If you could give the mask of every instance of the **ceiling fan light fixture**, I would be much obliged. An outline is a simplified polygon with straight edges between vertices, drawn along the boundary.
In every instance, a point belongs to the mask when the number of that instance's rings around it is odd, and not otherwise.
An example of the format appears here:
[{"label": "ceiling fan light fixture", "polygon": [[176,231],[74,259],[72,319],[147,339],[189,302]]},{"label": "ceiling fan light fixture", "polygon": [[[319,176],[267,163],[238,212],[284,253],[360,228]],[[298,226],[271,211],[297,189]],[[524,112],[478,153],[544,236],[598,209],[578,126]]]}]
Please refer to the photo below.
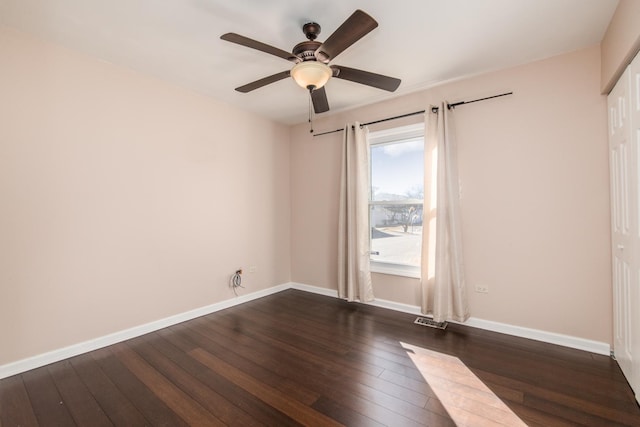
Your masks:
[{"label": "ceiling fan light fixture", "polygon": [[315,61],[305,61],[297,64],[292,68],[290,74],[298,85],[306,89],[318,89],[324,86],[332,75],[333,71],[330,67],[323,63]]}]

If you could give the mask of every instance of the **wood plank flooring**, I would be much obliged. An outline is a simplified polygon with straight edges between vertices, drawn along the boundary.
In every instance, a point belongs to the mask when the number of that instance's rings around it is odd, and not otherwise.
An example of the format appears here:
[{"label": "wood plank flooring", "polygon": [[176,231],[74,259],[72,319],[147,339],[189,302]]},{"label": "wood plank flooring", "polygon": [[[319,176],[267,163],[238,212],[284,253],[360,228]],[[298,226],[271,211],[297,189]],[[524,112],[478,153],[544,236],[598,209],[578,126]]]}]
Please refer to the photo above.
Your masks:
[{"label": "wood plank flooring", "polygon": [[413,324],[414,316],[293,290],[288,290],[93,352],[0,380],[0,427],[21,426],[184,426],[301,426],[519,426],[640,426],[640,410],[615,361],[607,357],[453,324],[445,332]]}]

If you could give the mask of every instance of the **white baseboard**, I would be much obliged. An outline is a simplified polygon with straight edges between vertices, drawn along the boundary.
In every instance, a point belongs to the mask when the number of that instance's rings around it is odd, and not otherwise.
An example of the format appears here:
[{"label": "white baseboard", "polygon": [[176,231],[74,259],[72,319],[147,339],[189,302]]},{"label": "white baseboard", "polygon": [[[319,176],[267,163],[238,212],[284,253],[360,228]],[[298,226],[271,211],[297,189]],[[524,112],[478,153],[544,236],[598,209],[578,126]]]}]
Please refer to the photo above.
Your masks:
[{"label": "white baseboard", "polygon": [[[367,303],[366,304],[401,312],[419,315],[420,313],[420,308],[416,306],[379,299]],[[290,288],[331,297],[338,298],[338,292],[335,290],[298,283],[292,282],[290,284]]]},{"label": "white baseboard", "polygon": [[610,356],[610,344],[567,335],[522,327],[491,321],[475,318],[472,317],[462,324],[473,327],[520,337],[540,341],[603,355]]},{"label": "white baseboard", "polygon": [[295,282],[290,282],[288,286],[292,289],[300,290],[316,294],[318,294],[335,298],[338,298],[338,294],[337,290],[313,286]]},{"label": "white baseboard", "polygon": [[[470,317],[465,323],[457,322],[450,322],[486,330],[534,340],[558,345],[608,356],[610,355],[610,345],[606,343],[550,332],[517,326]],[[421,315],[420,307],[386,300],[377,299],[367,304],[384,308],[416,315]],[[337,292],[329,289],[317,287],[296,283],[291,283],[292,288],[324,295],[329,296],[337,297]]]},{"label": "white baseboard", "polygon": [[[331,297],[338,298],[337,290],[290,282],[216,303],[145,324],[38,355],[0,366],[0,379],[7,377],[114,344],[183,322],[289,289],[295,289]],[[470,318],[464,325],[520,337],[559,345],[604,355],[610,355],[610,344],[565,335],[474,318]],[[383,308],[416,315],[420,315],[420,307],[379,299],[367,304]]]},{"label": "white baseboard", "polygon": [[133,338],[221,310],[228,308],[288,289],[292,286],[287,283],[263,290],[240,296],[158,320],[100,337],[38,355],[0,366],[0,379],[14,375],[78,355],[95,350]]}]

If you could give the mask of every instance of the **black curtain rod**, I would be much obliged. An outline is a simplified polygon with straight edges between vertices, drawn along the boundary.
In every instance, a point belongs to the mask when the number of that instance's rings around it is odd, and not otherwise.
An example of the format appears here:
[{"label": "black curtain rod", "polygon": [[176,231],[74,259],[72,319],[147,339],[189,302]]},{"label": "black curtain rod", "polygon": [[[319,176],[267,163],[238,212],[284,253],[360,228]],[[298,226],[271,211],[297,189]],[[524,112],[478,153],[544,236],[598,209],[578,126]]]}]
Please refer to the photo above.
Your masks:
[{"label": "black curtain rod", "polygon": [[[423,110],[396,116],[382,119],[374,121],[361,124],[360,126],[365,126],[398,119],[412,116],[425,113],[426,110]],[[312,136],[320,136],[333,133],[340,132],[344,130],[344,128],[338,129],[321,133],[315,134]]]},{"label": "black curtain rod", "polygon": [[482,101],[513,94],[513,92],[506,92],[508,93],[504,93],[487,97],[482,98],[469,101],[463,101],[451,104],[448,104],[447,107],[449,109],[455,108],[457,106]]},{"label": "black curtain rod", "polygon": [[[508,92],[483,98],[467,101],[463,101],[451,104],[447,104],[447,109],[451,109],[457,106],[482,101],[513,94],[513,92]],[[415,115],[422,114],[426,112],[426,110],[418,111],[397,116],[386,118],[374,121],[361,124],[360,126],[365,126],[384,122],[398,119],[408,117]],[[334,133],[343,131],[344,128],[333,130],[312,135],[315,136],[320,136]],[[439,110],[439,107],[432,107],[431,111],[435,113]]]}]

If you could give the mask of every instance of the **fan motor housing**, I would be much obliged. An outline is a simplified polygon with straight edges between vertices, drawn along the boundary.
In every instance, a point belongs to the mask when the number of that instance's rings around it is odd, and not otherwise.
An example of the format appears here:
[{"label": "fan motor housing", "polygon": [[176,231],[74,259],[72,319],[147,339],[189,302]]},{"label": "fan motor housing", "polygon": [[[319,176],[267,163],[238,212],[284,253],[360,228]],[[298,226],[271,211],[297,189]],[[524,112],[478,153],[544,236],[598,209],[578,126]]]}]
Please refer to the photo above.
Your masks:
[{"label": "fan motor housing", "polygon": [[[293,48],[292,53],[303,61],[316,61],[316,56],[315,58],[314,52],[320,47],[322,43],[315,41],[308,40],[310,41],[305,41],[298,44]],[[327,61],[321,61],[323,62],[328,63],[328,59]]]}]

